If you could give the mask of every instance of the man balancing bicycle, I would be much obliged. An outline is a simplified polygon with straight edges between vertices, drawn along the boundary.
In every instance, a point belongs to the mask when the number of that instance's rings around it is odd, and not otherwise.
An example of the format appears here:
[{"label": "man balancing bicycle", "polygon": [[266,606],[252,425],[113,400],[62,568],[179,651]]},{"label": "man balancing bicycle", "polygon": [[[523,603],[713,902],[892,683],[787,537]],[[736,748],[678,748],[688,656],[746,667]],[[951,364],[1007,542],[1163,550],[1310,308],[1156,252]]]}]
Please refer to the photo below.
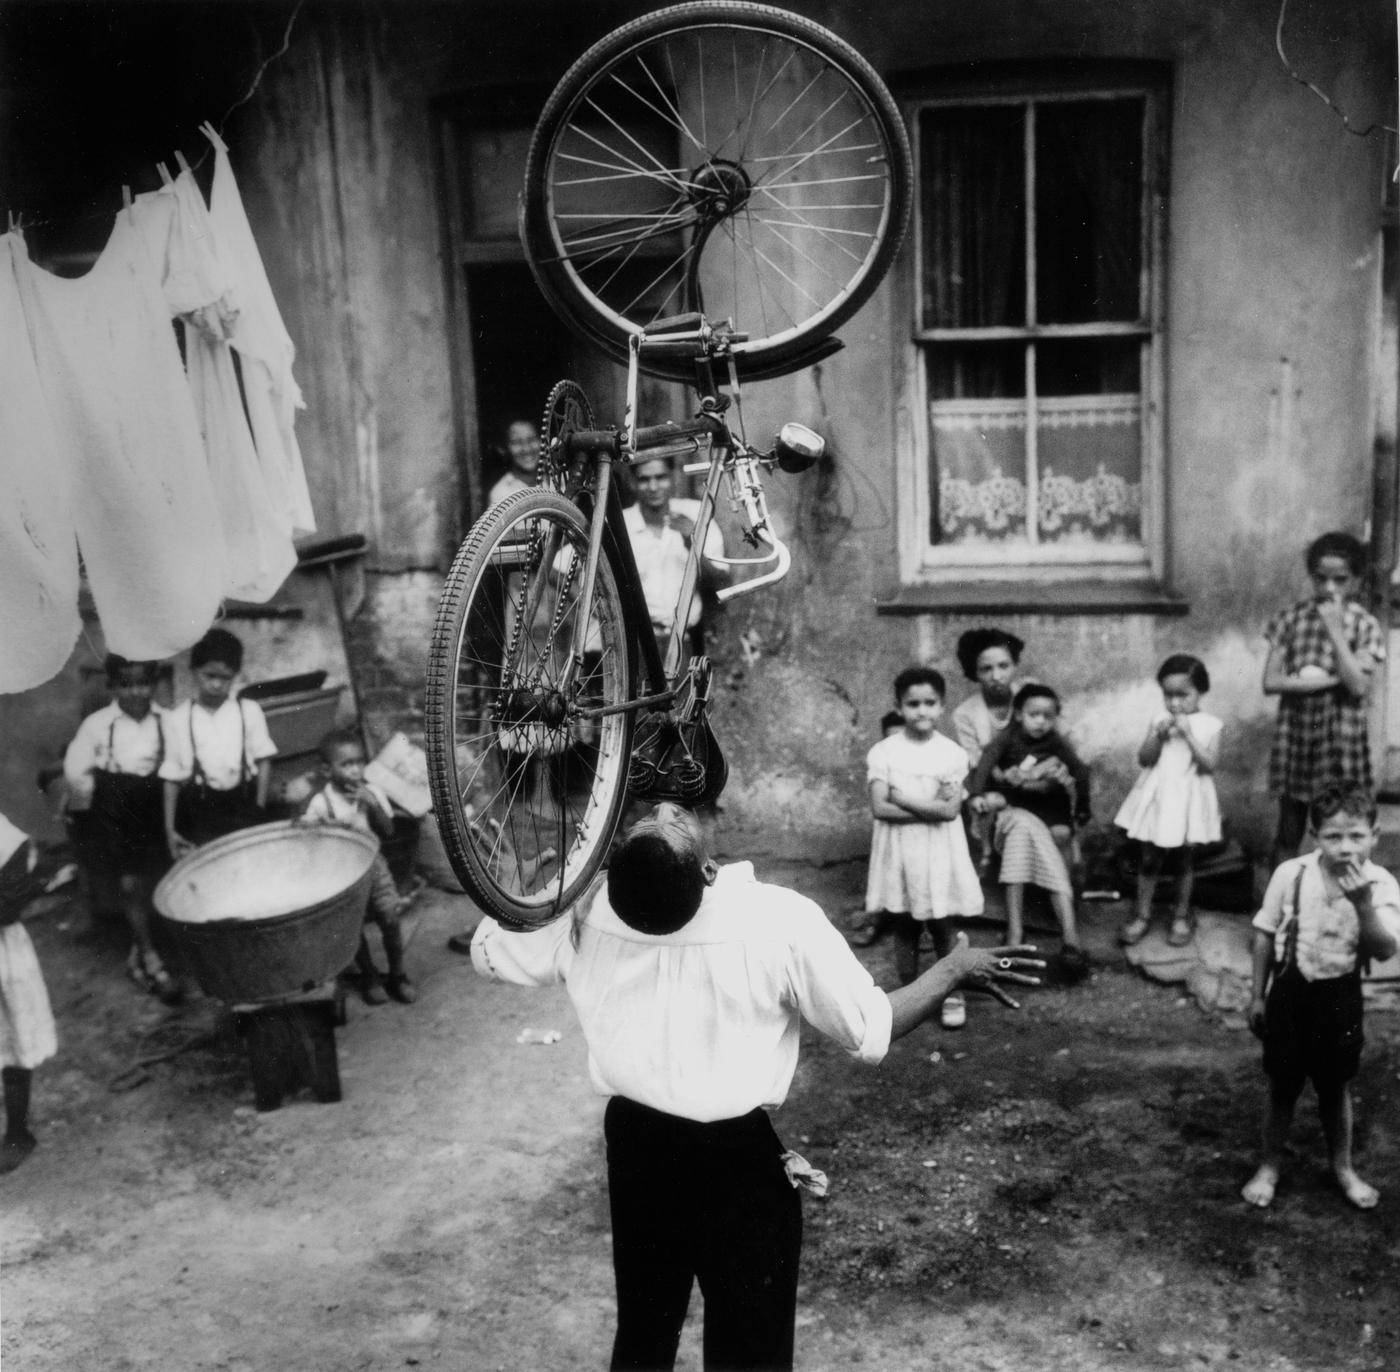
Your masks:
[{"label": "man balancing bicycle", "polygon": [[662,803],[629,830],[612,855],[605,885],[566,917],[531,932],[512,932],[486,917],[472,940],[473,964],[481,975],[519,985],[565,984],[582,1026],[594,1088],[610,1098],[604,1116],[618,1313],[611,1369],[672,1368],[694,1279],[705,1297],[704,1365],[716,1368],[791,1369],[802,1222],[798,1186],[825,1187],[825,1179],[779,1141],[766,1113],[785,1099],[798,1063],[800,1021],[804,1018],[865,1063],[880,1063],[892,1042],[931,1017],[955,989],[981,990],[1018,1009],[1000,983],[1037,985],[1032,947],[971,948],[965,938],[913,983],[888,993],[880,990],[817,905],[794,891],[757,882],[750,863],[716,866],[693,813]]}]

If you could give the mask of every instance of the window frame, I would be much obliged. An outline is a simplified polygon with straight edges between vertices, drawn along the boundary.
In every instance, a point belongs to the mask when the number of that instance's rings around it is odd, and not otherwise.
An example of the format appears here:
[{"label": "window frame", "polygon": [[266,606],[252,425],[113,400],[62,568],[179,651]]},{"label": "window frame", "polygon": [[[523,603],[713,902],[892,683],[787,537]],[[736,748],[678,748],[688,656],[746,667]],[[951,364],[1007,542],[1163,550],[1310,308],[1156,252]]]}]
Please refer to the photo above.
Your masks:
[{"label": "window frame", "polygon": [[[1166,66],[1152,63],[1113,64],[1073,63],[1051,69],[987,65],[985,77],[974,82],[962,75],[897,82],[917,167],[921,167],[919,111],[933,107],[1043,103],[1136,97],[1144,101],[1141,203],[1141,317],[1135,321],[973,328],[923,328],[921,314],[925,258],[923,184],[916,187],[911,249],[906,250],[901,274],[906,323],[897,399],[896,443],[899,575],[905,588],[953,586],[974,582],[1026,583],[1047,579],[1079,582],[1160,583],[1166,574],[1165,363],[1166,220],[1170,82]],[[1142,470],[1141,542],[1130,544],[934,544],[928,538],[931,509],[931,426],[925,354],[937,342],[996,340],[1031,343],[1064,339],[1140,338],[1142,349],[1139,429]],[[1035,400],[1028,383],[1026,397],[1015,404],[1027,416],[1028,472],[1033,461]],[[1034,232],[1027,234],[1028,284],[1034,282]],[[1035,201],[1027,197],[1027,224],[1033,230]],[[1026,142],[1033,150],[1034,125],[1027,120]],[[1027,174],[1035,177],[1034,157],[1026,158]],[[953,414],[959,401],[943,402]],[[1095,398],[1111,404],[1114,394]]]}]

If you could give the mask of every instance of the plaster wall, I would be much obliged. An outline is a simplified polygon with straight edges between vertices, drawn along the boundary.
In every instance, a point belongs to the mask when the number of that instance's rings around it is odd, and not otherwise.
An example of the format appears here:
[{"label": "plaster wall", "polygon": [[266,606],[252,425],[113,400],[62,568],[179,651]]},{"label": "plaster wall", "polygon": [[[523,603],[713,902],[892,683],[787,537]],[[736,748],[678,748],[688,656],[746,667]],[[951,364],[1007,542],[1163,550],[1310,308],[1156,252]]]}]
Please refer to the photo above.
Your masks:
[{"label": "plaster wall", "polygon": [[[1349,135],[1334,115],[1285,73],[1273,48],[1274,3],[1008,2],[990,7],[894,0],[875,9],[832,3],[795,5],[849,38],[886,75],[1009,59],[1147,59],[1172,67],[1166,306],[1167,584],[1190,603],[1186,617],[1054,615],[996,617],[1029,642],[1025,671],[1063,687],[1068,728],[1097,767],[1099,817],[1109,819],[1132,778],[1134,747],[1157,698],[1152,674],[1167,651],[1195,651],[1218,682],[1207,704],[1228,721],[1221,799],[1237,833],[1258,847],[1271,822],[1262,787],[1271,709],[1259,693],[1263,619],[1303,591],[1302,546],[1330,526],[1363,532],[1369,512],[1382,143]],[[442,567],[464,452],[455,442],[427,98],[466,83],[559,71],[587,41],[644,6],[616,5],[583,15],[540,4],[397,12],[392,24],[337,9],[317,12],[246,117],[245,191],[297,344],[310,408],[301,430],[325,532],[365,529],[374,548],[362,646],[383,678],[382,722],[410,720],[431,614],[433,573],[397,569]],[[949,675],[951,707],[964,689],[952,657],[957,634],[982,619],[933,612],[908,618],[877,617],[874,603],[897,589],[897,457],[914,416],[899,412],[894,377],[904,364],[912,310],[895,277],[844,331],[845,351],[809,373],[751,387],[745,405],[754,436],[796,417],[828,435],[831,457],[815,474],[772,481],[773,506],[797,557],[788,583],[727,610],[716,641],[725,687],[717,710],[733,773],[722,818],[730,847],[784,846],[839,855],[865,843],[863,759],[899,666],[927,659]],[[1379,0],[1342,8],[1311,0],[1289,7],[1289,58],[1365,124],[1393,107],[1393,11]]]}]

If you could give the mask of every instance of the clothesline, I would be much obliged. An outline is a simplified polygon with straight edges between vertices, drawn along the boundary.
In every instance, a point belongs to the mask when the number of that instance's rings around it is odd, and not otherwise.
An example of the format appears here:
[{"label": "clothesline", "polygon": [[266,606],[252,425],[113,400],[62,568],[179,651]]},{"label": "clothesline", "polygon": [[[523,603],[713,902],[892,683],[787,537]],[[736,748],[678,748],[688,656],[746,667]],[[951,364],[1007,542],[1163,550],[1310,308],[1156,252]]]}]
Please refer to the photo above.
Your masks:
[{"label": "clothesline", "polygon": [[[21,231],[0,237],[0,371],[17,400],[0,410],[0,477],[16,495],[0,513],[0,578],[8,589],[0,609],[0,692],[28,689],[60,671],[81,630],[77,603],[79,551],[109,649],[135,659],[169,657],[199,638],[227,599],[269,600],[296,562],[293,537],[316,528],[293,422],[303,402],[292,374],[294,347],[280,318],[220,134],[204,124],[216,165],[207,205],[187,161],[156,191],[124,196],[106,243],[88,273],[75,280],[57,276],[32,262]],[[184,331],[184,361],[170,324],[173,318]]]}]

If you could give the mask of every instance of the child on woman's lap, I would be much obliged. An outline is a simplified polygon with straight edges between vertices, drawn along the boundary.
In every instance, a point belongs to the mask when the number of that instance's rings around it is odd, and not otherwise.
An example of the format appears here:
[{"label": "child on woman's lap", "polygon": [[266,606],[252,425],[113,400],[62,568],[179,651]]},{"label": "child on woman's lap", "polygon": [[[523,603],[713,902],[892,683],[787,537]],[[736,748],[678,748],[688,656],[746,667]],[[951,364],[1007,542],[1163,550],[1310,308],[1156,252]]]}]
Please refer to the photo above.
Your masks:
[{"label": "child on woman's lap", "polygon": [[[904,727],[875,744],[866,758],[873,826],[866,909],[872,919],[883,918],[895,932],[896,972],[903,986],[917,977],[919,942],[924,924],[930,927],[937,959],[951,950],[954,942],[953,917],[981,914],[984,901],[960,817],[969,760],[961,748],[935,730],[943,708],[945,684],[941,674],[929,667],[910,667],[896,677],[894,692]],[[940,1012],[944,1028],[958,1028],[965,1022],[966,1008],[960,996],[949,996]]]},{"label": "child on woman's lap", "polygon": [[1167,712],[1155,718],[1137,755],[1143,770],[1113,821],[1140,845],[1136,914],[1119,932],[1119,941],[1130,946],[1141,940],[1150,929],[1154,891],[1168,852],[1178,853],[1176,907],[1167,942],[1174,946],[1185,946],[1195,933],[1191,905],[1196,845],[1218,842],[1221,836],[1219,807],[1211,774],[1217,764],[1222,721],[1200,710],[1200,697],[1210,689],[1209,673],[1200,660],[1185,653],[1166,658],[1157,675]]},{"label": "child on woman's lap", "polygon": [[1286,1141],[1298,1097],[1307,1078],[1313,1082],[1334,1176],[1347,1199],[1358,1208],[1371,1209],[1380,1198],[1376,1190],[1357,1175],[1352,1162],[1352,1107],[1349,1082],[1357,1072],[1363,1043],[1362,962],[1393,957],[1400,934],[1400,888],[1391,874],[1369,860],[1378,838],[1377,807],[1369,790],[1351,783],[1326,788],[1310,803],[1308,816],[1317,841],[1317,851],[1284,862],[1273,874],[1259,914],[1254,918],[1253,993],[1249,1013],[1250,1027],[1264,1043],[1263,1067],[1270,1084],[1264,1117],[1262,1161],[1241,1194],[1248,1203],[1264,1208],[1272,1203],[1280,1177]]},{"label": "child on woman's lap", "polygon": [[1058,730],[1060,707],[1058,694],[1046,685],[1026,684],[1014,696],[1011,723],[986,747],[969,784],[974,812],[995,815],[993,842],[1001,857],[1001,878],[1006,900],[1008,941],[1019,944],[1024,936],[1024,886],[1037,885],[1047,890],[1062,932],[1061,972],[1069,979],[1079,979],[1087,970],[1087,962],[1079,944],[1071,876],[1074,826],[1089,819],[1089,770]]}]

